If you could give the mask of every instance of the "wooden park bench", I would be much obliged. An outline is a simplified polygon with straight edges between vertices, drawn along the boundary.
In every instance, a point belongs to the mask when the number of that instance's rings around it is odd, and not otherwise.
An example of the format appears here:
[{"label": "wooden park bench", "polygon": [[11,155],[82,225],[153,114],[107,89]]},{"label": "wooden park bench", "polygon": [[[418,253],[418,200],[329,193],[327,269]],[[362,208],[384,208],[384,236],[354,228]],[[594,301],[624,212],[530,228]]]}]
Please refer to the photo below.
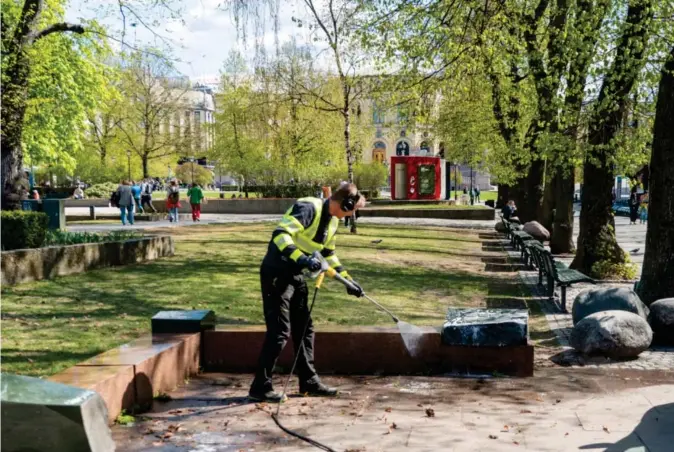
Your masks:
[{"label": "wooden park bench", "polygon": [[[543,248],[532,248],[534,253],[538,254],[538,259],[542,267],[542,271],[547,277],[547,294],[552,300],[554,297],[555,282],[560,288],[561,294],[560,301],[562,312],[568,312],[566,308],[566,288],[574,284],[584,282],[595,283],[594,279],[576,270],[567,268],[565,264],[555,261],[551,252]],[[539,282],[542,278],[539,267]]]}]

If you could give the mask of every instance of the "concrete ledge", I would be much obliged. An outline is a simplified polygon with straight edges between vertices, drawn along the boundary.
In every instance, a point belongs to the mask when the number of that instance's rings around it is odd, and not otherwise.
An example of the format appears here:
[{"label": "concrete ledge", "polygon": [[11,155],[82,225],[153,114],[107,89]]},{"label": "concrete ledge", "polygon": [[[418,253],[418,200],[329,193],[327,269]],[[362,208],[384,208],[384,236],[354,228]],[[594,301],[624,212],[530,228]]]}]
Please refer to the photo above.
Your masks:
[{"label": "concrete ledge", "polygon": [[97,207],[109,207],[110,203],[109,199],[103,198],[89,198],[85,199],[65,199],[65,207],[88,207],[92,206]]},{"label": "concrete ledge", "polygon": [[150,407],[155,394],[174,390],[188,377],[197,373],[199,369],[200,333],[185,335],[157,335],[142,337],[132,342],[94,357],[49,378],[49,380],[99,392],[108,409],[109,422],[113,422],[122,410],[133,411]]},{"label": "concrete ledge", "polygon": [[172,256],[174,252],[174,243],[171,236],[158,236],[118,242],[96,243],[49,247],[8,251],[1,253],[1,277],[3,285],[11,285],[61,276],[75,274],[102,267],[122,265],[157,259],[161,257]]},{"label": "concrete ledge", "polygon": [[[95,219],[88,215],[69,215],[65,218],[67,222],[100,220],[114,220],[121,221],[120,215],[114,215],[107,214],[103,215],[96,215]],[[149,222],[154,222],[168,219],[166,213],[157,213],[155,214],[134,214],[134,221]],[[179,214],[179,220],[183,221],[192,219],[191,214]]]},{"label": "concrete ledge", "polygon": [[440,219],[463,220],[474,220],[489,221],[494,220],[494,210],[490,208],[479,208],[433,209],[415,208],[411,209],[379,208],[365,208],[358,210],[361,217],[384,217],[407,218],[423,218]]},{"label": "concrete ledge", "polygon": [[[440,332],[434,328],[423,328],[424,334],[420,340],[414,357],[407,351],[397,328],[365,327],[355,327],[342,329],[322,329],[316,332],[315,347],[315,363],[320,373],[353,374],[418,374],[455,372],[460,373],[489,373],[496,372],[512,376],[525,377],[533,375],[533,346],[487,347],[449,346],[441,344]],[[239,328],[233,327],[204,332],[203,367],[208,371],[239,372],[253,372],[256,368],[258,356],[265,335],[264,326]],[[289,343],[284,350],[277,365],[287,371],[292,367],[293,354],[292,348]]]},{"label": "concrete ledge", "polygon": [[[296,200],[291,198],[277,198],[273,199],[255,198],[247,199],[209,199],[206,203],[201,206],[202,213],[225,214],[283,214],[293,205]],[[166,200],[157,200],[152,203],[159,212],[166,212]],[[191,212],[191,207],[187,199],[181,199],[181,204],[180,213],[187,213]]]}]

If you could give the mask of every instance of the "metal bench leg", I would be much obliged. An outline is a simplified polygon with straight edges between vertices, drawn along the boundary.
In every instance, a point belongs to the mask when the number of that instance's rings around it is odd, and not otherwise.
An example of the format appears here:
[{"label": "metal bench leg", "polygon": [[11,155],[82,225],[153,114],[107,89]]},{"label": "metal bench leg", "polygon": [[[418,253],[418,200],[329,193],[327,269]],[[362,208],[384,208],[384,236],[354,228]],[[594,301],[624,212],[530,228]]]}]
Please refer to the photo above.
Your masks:
[{"label": "metal bench leg", "polygon": [[561,301],[560,299],[561,304],[561,308],[563,313],[568,313],[568,311],[566,305],[566,286],[562,285],[561,287],[560,285],[561,293]]},{"label": "metal bench leg", "polygon": [[541,267],[540,269],[539,267],[539,276],[538,285],[542,285],[543,272]]}]

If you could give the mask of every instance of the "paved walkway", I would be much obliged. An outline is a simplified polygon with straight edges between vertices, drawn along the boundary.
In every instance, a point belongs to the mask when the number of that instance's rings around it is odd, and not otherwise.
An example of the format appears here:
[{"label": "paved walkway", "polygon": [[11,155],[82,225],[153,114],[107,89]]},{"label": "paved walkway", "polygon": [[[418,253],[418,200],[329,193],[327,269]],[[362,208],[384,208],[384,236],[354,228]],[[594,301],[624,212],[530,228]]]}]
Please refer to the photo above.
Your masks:
[{"label": "paved walkway", "polygon": [[[382,377],[324,378],[327,382],[340,388],[342,395],[335,399],[293,397],[281,407],[281,422],[286,426],[323,443],[340,452],[411,451],[497,452],[523,450],[539,452],[555,451],[671,452],[674,441],[674,385],[665,383],[671,374],[637,380],[633,375],[603,375],[595,371],[560,369],[539,371],[536,376],[529,379],[471,379],[432,377]],[[113,434],[120,452],[155,450],[176,452],[267,451],[316,450],[279,430],[269,416],[276,405],[251,403],[245,396],[251,375],[204,374],[171,394],[173,400],[167,403],[158,402],[144,420],[131,427],[114,426]]]}]

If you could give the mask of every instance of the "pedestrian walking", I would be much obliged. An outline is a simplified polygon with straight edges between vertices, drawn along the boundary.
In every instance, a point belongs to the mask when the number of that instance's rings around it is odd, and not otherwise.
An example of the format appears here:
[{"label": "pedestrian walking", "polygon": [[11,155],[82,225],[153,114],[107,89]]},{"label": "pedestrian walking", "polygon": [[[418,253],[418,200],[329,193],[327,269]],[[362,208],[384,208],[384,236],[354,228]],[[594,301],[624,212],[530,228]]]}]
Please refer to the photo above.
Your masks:
[{"label": "pedestrian walking", "polygon": [[197,183],[193,183],[187,193],[188,198],[189,197],[192,210],[192,214],[193,222],[200,221],[201,209],[201,204],[204,197],[203,192],[201,188]]},{"label": "pedestrian walking", "polygon": [[641,203],[639,209],[640,220],[640,224],[645,224],[647,223],[648,215],[648,194],[644,194],[641,199]]},{"label": "pedestrian walking", "polygon": [[181,206],[179,199],[180,198],[179,187],[176,179],[172,179],[167,189],[167,199],[166,204],[169,215],[169,221],[178,223],[179,218],[179,209]]},{"label": "pedestrian walking", "polygon": [[136,208],[136,213],[144,213],[143,210],[141,203],[141,195],[142,191],[139,183],[137,182],[132,181],[131,184],[131,190],[133,195],[134,201]]},{"label": "pedestrian walking", "polygon": [[479,187],[477,187],[476,186],[475,191],[476,200],[479,204],[480,200],[480,192]]},{"label": "pedestrian walking", "polygon": [[124,226],[127,222],[127,217],[130,225],[134,225],[134,207],[135,209],[134,199],[131,188],[131,184],[129,181],[123,180],[119,186],[114,197],[114,203],[119,207],[120,211],[121,221]]},{"label": "pedestrian walking", "polygon": [[154,181],[151,179],[146,179],[141,185],[141,205],[144,211],[147,207],[152,210],[153,214],[157,212],[156,208],[152,205],[152,194],[154,190]]},{"label": "pedestrian walking", "polygon": [[636,187],[634,187],[630,195],[629,205],[630,209],[630,224],[636,224],[637,219],[639,214],[639,199],[638,195],[636,191]]}]

